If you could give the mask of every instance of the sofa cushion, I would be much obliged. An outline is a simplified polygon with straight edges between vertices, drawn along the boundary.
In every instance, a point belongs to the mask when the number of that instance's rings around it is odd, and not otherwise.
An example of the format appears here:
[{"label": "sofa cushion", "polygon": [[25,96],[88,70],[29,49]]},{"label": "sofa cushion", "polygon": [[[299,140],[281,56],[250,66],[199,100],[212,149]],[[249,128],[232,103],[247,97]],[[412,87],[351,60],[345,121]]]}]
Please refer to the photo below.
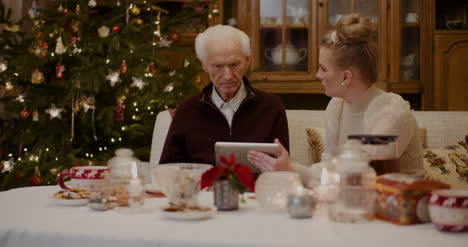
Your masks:
[{"label": "sofa cushion", "polygon": [[323,129],[321,128],[306,128],[307,138],[309,144],[311,148],[312,162],[317,163],[321,161],[321,156],[324,150],[323,139]]},{"label": "sofa cushion", "polygon": [[461,141],[456,144],[437,149],[424,149],[424,162],[425,176],[430,179],[434,179],[448,184],[452,186],[452,188],[468,188],[468,153],[466,141]]}]

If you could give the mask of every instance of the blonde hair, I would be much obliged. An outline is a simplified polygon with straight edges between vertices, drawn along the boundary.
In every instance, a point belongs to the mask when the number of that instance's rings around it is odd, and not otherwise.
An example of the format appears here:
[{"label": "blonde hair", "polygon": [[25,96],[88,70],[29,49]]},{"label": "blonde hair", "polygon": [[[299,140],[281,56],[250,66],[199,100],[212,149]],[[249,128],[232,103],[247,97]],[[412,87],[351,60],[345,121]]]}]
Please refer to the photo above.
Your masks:
[{"label": "blonde hair", "polygon": [[358,13],[343,16],[337,23],[337,28],[335,31],[331,31],[322,39],[321,46],[326,47],[332,50],[335,56],[334,55],[335,64],[343,69],[353,66],[359,70],[365,80],[370,84],[377,82],[377,65],[378,61],[377,46],[373,37],[375,30],[373,23],[366,17]]},{"label": "blonde hair", "polygon": [[245,56],[251,56],[250,40],[247,34],[240,30],[234,27],[227,25],[217,25],[208,28],[203,32],[197,35],[195,42],[195,51],[198,59],[202,62],[204,62],[206,58],[206,54],[207,42],[218,42],[226,44],[232,42],[237,42],[240,44],[241,50]]}]

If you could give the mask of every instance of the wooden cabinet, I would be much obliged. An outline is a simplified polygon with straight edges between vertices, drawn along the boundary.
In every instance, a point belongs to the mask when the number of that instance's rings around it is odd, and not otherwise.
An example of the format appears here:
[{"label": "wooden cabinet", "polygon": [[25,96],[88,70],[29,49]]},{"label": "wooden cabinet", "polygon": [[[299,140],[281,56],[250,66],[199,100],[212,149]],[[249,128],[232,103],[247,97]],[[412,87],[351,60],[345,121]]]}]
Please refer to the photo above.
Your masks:
[{"label": "wooden cabinet", "polygon": [[336,24],[341,16],[355,12],[363,13],[375,23],[377,30],[375,38],[378,44],[379,54],[379,72],[378,83],[382,88],[399,93],[420,93],[429,76],[424,73],[430,72],[430,64],[420,62],[426,60],[431,47],[430,32],[426,32],[429,20],[427,10],[428,1],[416,0],[250,0],[238,5],[239,20],[239,27],[250,35],[253,49],[253,53],[250,78],[257,82],[255,87],[274,93],[300,93],[311,94],[324,93],[320,82],[316,79],[315,74],[318,68],[318,57],[320,40],[327,31],[336,28]]},{"label": "wooden cabinet", "polygon": [[468,111],[468,71],[467,67],[468,61],[468,32],[462,32],[458,33],[451,31],[443,33],[445,32],[440,31],[435,34],[435,46],[434,69],[433,109],[436,110],[463,111]]}]

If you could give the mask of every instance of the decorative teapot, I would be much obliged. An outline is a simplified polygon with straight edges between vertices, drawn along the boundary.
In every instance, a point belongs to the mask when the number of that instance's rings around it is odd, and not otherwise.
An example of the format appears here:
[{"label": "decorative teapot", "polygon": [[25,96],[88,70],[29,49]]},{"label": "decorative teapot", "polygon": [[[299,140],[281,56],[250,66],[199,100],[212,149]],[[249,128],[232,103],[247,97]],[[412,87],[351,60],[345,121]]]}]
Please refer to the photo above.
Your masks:
[{"label": "decorative teapot", "polygon": [[[306,48],[302,48],[298,49],[294,46],[289,43],[285,45],[285,64],[288,65],[292,65],[296,64],[300,62],[305,58],[307,54],[307,50]],[[278,44],[274,49],[270,49],[268,48],[264,50],[264,54],[267,59],[277,65],[281,65],[282,63],[282,44]]]}]

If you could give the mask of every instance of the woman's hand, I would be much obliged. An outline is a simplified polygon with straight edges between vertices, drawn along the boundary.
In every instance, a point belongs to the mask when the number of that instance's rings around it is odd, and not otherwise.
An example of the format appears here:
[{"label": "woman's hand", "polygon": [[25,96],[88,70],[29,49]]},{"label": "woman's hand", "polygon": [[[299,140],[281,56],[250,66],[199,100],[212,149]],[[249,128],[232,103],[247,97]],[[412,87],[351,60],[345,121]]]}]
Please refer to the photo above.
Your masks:
[{"label": "woman's hand", "polygon": [[275,139],[275,143],[279,144],[280,148],[280,155],[276,158],[272,157],[269,155],[259,151],[251,150],[248,152],[247,157],[248,161],[255,165],[257,167],[263,172],[270,171],[288,171],[293,170],[289,160],[289,153],[280,142],[278,139]]}]

